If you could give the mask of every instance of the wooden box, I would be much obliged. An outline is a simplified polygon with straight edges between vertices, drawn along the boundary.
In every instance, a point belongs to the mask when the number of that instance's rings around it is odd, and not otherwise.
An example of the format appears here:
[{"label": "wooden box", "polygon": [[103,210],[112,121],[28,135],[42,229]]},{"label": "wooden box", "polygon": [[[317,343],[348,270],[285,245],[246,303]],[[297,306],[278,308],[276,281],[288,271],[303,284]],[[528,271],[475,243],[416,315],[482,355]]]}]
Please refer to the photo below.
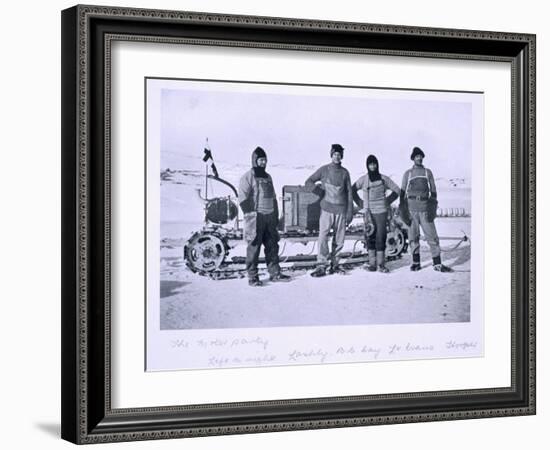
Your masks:
[{"label": "wooden box", "polygon": [[311,189],[304,186],[287,186],[283,186],[283,229],[285,233],[311,233],[318,232],[319,228],[320,208],[321,197],[311,191]]}]

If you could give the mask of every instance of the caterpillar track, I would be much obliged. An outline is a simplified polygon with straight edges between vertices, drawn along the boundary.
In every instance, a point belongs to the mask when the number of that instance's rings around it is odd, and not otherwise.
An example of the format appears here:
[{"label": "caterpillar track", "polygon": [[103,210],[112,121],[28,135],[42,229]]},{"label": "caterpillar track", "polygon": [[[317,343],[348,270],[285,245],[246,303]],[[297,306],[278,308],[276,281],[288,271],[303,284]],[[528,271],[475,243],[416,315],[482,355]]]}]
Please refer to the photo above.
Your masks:
[{"label": "caterpillar track", "polygon": [[[245,277],[246,272],[244,256],[231,256],[232,250],[239,245],[245,245],[240,229],[227,229],[220,226],[206,226],[201,230],[194,233],[184,246],[184,258],[186,265],[192,272],[217,280]],[[318,236],[318,233],[286,233],[282,231],[280,245],[282,249],[279,258],[282,271],[295,271],[312,269],[316,264],[316,254],[313,254]],[[353,250],[342,252],[340,256],[340,265],[345,268],[350,268],[364,264],[367,260],[367,255],[364,238],[364,232],[362,224],[352,225],[348,227],[346,234],[346,241],[353,241]],[[408,246],[406,230],[394,220],[389,221],[386,254],[388,260],[396,259],[406,252]],[[288,243],[313,244],[311,251],[306,254],[301,253],[292,255],[285,254],[285,250]],[[265,259],[260,257],[259,264],[260,270],[265,269]]]}]

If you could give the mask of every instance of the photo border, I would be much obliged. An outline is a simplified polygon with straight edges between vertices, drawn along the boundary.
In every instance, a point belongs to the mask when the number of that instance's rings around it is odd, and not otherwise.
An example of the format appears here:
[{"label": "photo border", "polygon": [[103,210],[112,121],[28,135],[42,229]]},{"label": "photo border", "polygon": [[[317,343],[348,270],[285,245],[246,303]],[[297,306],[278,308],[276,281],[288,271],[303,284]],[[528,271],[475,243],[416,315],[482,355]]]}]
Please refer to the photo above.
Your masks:
[{"label": "photo border", "polygon": [[[535,414],[535,35],[335,22],[90,6],[76,6],[62,12],[62,409],[62,438],[79,444],[259,432]],[[503,388],[324,398],[128,409],[112,409],[110,385],[111,280],[110,187],[111,181],[110,152],[111,44],[114,40],[270,49],[510,62],[512,69],[511,116],[512,180],[511,242],[512,246],[512,296],[511,386]]]},{"label": "photo border", "polygon": [[[183,83],[199,83],[205,85],[211,85],[211,89],[220,89],[220,85],[239,86],[248,86],[278,88],[283,87],[311,89],[316,88],[341,89],[344,93],[346,89],[367,92],[383,92],[417,94],[419,98],[406,97],[407,101],[420,101],[425,100],[420,96],[426,93],[447,95],[451,94],[484,95],[482,90],[433,89],[392,87],[383,87],[371,85],[356,85],[288,82],[274,81],[257,81],[229,79],[218,79],[154,76],[145,76],[144,85],[144,95],[146,99],[144,107],[146,117],[144,134],[145,162],[144,178],[146,186],[144,224],[146,239],[144,257],[145,265],[148,266],[147,257],[149,251],[152,256],[152,260],[157,261],[160,257],[153,249],[161,238],[155,235],[153,240],[149,234],[148,224],[156,221],[149,216],[147,208],[149,198],[155,199],[161,194],[153,189],[152,196],[148,191],[148,187],[153,185],[158,172],[148,168],[148,158],[155,159],[158,155],[162,156],[162,150],[157,148],[153,144],[153,152],[148,145],[148,136],[153,123],[157,123],[155,115],[150,121],[150,111],[148,107],[148,85],[149,81],[160,82],[167,82],[171,87],[154,87],[153,90],[161,90],[194,89],[190,86],[184,87]],[[151,349],[163,342],[174,339],[183,339],[194,340],[188,335],[178,335],[177,333],[202,331],[212,331],[216,328],[208,327],[186,328],[159,328],[151,317],[160,317],[160,313],[153,305],[157,305],[163,297],[156,297],[147,290],[148,282],[161,274],[152,275],[146,268],[144,280],[144,301],[146,305],[145,319],[144,323],[146,344],[145,355],[145,366],[147,372],[181,370],[209,370],[213,367],[199,366],[170,366],[149,368],[147,361],[152,359],[149,355],[153,354]],[[437,326],[445,323],[449,325],[473,325],[472,318],[472,280],[469,280],[468,301],[468,320],[446,322],[444,319],[432,322],[406,322],[386,323],[382,322],[345,324],[330,323],[281,325],[261,327],[269,330],[273,328],[302,329],[310,330],[314,328],[319,328],[330,327],[354,328],[387,325],[417,325],[421,323],[426,326]],[[465,358],[480,358],[484,356],[485,344],[483,340],[479,343],[482,350],[457,356],[456,352],[441,352],[430,355],[386,358],[377,361],[406,361],[426,359]],[[290,363],[252,364],[230,364],[224,368],[282,367],[296,365],[342,364],[372,362],[369,358],[363,360],[350,358],[335,361]],[[239,332],[258,327],[250,326],[221,326],[218,330]],[[468,241],[475,240],[479,243],[482,233],[479,229],[477,237],[472,230],[468,234]],[[169,340],[165,335],[163,341],[159,336],[167,332],[175,333]],[[152,285],[152,291],[158,293],[157,279]],[[419,337],[413,333],[407,336],[409,340]],[[481,336],[485,332],[481,326],[477,331]],[[429,97],[429,101],[446,101],[435,98]],[[266,339],[278,339],[268,333]],[[467,332],[460,337],[471,339]],[[197,92],[212,92],[207,89],[201,89]],[[478,286],[480,292],[483,291],[481,281]],[[479,158],[483,162],[484,156],[482,151]],[[473,176],[470,162],[470,179]],[[408,252],[404,252],[399,258],[406,256]],[[380,341],[373,340],[381,348]],[[173,84],[180,84],[179,89]],[[160,215],[162,221],[162,206]],[[379,100],[383,97],[374,97]],[[387,333],[392,336],[392,331]],[[225,335],[220,340],[226,339]],[[394,179],[400,180],[400,176]],[[208,338],[213,340],[214,336]],[[217,157],[221,157],[218,152]],[[481,306],[482,311],[485,306]],[[284,352],[279,351],[279,355]],[[148,322],[152,319],[153,323]]]}]

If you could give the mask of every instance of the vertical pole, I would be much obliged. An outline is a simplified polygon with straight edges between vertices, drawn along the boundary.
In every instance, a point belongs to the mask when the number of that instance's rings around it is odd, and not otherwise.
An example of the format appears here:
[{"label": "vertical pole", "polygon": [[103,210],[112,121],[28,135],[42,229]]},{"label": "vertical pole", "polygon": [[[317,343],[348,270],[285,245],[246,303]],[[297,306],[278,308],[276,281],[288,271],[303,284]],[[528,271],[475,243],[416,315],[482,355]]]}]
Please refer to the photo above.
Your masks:
[{"label": "vertical pole", "polygon": [[205,165],[205,199],[208,199],[208,162],[206,162]]},{"label": "vertical pole", "polygon": [[205,193],[204,212],[204,220],[206,224],[208,221],[207,217],[208,193],[208,162],[206,162],[205,165]]}]

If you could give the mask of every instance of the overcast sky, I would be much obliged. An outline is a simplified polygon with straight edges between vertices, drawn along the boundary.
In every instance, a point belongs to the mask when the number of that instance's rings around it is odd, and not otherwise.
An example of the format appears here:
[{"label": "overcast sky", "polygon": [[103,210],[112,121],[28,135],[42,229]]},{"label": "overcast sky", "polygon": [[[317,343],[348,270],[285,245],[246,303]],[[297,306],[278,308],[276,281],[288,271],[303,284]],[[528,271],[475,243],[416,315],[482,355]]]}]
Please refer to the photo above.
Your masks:
[{"label": "overcast sky", "polygon": [[434,101],[432,93],[428,100],[394,99],[319,95],[319,87],[314,95],[294,95],[258,92],[238,92],[224,91],[222,86],[212,82],[212,90],[194,90],[182,82],[182,89],[163,89],[161,104],[161,168],[163,152],[201,157],[207,136],[216,159],[248,164],[252,150],[257,146],[263,147],[268,155],[269,164],[281,164],[293,166],[328,164],[331,144],[339,142],[345,149],[343,164],[354,174],[364,170],[366,156],[372,152],[379,158],[381,173],[401,173],[411,165],[410,154],[414,146],[420,146],[426,154],[425,165],[433,170],[436,177],[471,177],[472,121],[472,103],[449,101]]}]

